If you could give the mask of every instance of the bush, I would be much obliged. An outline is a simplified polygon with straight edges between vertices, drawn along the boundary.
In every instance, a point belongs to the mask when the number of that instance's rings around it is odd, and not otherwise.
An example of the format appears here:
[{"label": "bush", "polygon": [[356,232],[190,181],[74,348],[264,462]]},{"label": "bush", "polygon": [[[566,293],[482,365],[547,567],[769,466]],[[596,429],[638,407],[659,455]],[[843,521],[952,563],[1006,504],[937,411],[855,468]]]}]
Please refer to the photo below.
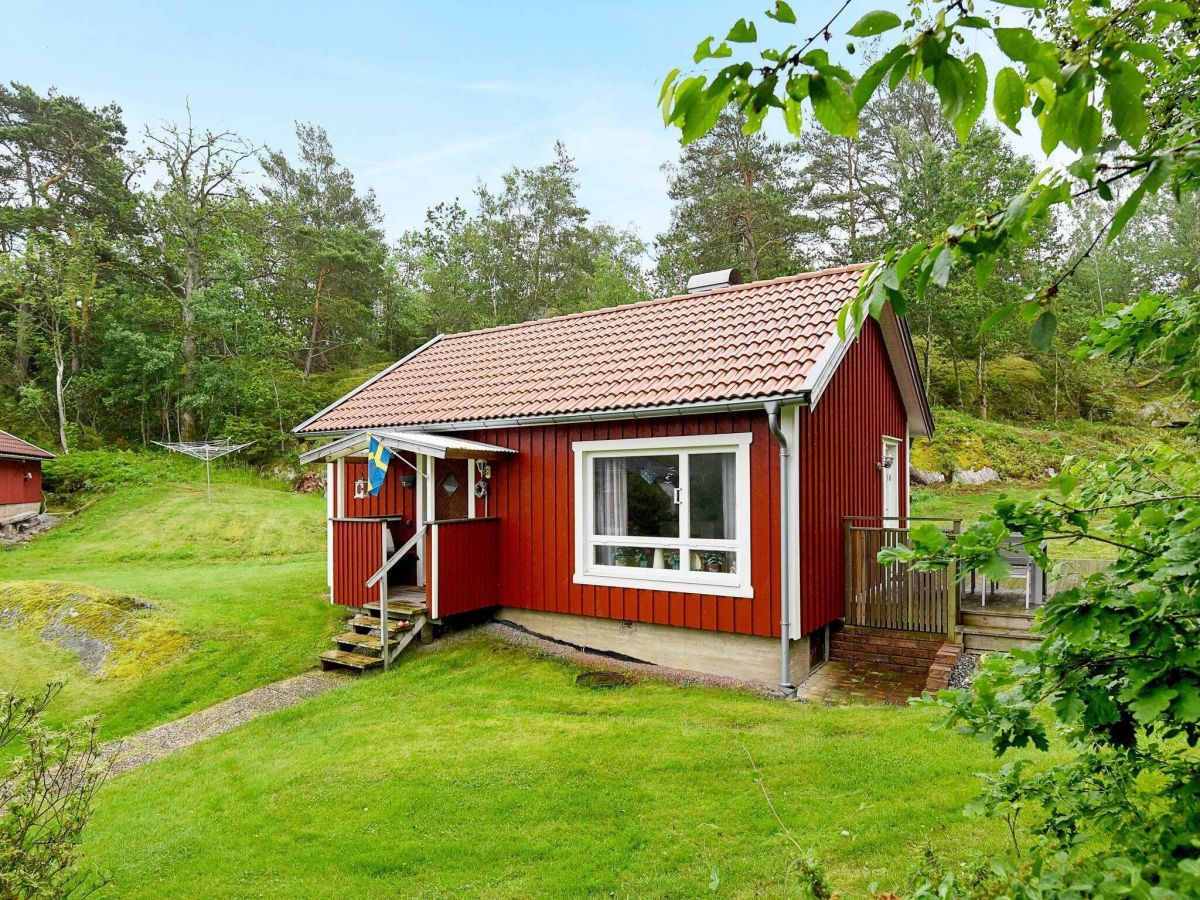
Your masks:
[{"label": "bush", "polygon": [[43,464],[43,483],[48,493],[63,494],[108,490],[133,485],[149,485],[195,477],[198,462],[166,452],[103,450],[74,452]]}]

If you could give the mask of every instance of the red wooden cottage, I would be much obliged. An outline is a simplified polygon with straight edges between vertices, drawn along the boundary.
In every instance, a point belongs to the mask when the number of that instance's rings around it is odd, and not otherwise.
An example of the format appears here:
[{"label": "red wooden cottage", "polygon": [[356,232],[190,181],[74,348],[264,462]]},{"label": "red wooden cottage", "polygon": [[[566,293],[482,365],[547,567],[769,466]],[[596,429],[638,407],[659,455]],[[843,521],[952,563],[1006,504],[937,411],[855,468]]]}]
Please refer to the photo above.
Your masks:
[{"label": "red wooden cottage", "polygon": [[45,460],[54,459],[54,455],[5,431],[0,430],[0,525],[6,525],[34,516],[40,511],[42,502],[42,484],[41,463]]},{"label": "red wooden cottage", "polygon": [[[890,309],[852,340],[838,339],[836,315],[855,293],[864,267],[851,266],[742,285],[736,271],[696,277],[690,294],[435,338],[296,428],[306,440],[331,439],[301,457],[327,463],[328,579],[332,602],[364,609],[325,661],[362,665],[380,650],[379,628],[404,628],[382,614],[412,616],[418,624],[480,609],[554,639],[664,665],[789,686],[823,657],[827,628],[844,610],[843,517],[907,515],[908,442],[933,430],[908,328]],[[371,434],[392,450],[391,466],[379,496],[366,494],[366,450]]]}]

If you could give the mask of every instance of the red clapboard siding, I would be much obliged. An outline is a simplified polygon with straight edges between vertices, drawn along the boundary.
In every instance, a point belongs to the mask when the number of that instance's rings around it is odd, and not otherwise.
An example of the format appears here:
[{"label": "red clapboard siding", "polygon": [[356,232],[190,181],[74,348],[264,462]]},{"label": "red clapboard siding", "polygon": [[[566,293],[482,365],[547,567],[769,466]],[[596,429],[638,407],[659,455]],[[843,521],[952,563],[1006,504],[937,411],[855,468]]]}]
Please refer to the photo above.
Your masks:
[{"label": "red clapboard siding", "polygon": [[369,589],[365,587],[365,581],[384,563],[383,553],[381,523],[377,521],[334,520],[333,524],[334,568],[333,600],[340,605],[357,608],[379,597],[379,590],[377,585]]},{"label": "red clapboard siding", "polygon": [[[0,505],[4,504],[31,503],[40,502],[42,498],[41,464],[37,461],[28,461],[5,459],[0,459]],[[28,479],[24,476],[28,473],[34,477]]]},{"label": "red clapboard siding", "polygon": [[407,521],[392,523],[393,538],[399,546],[413,536],[416,511],[416,487],[405,487],[400,483],[403,476],[414,474],[414,469],[403,460],[413,461],[413,455],[408,453],[394,453],[390,462],[387,475],[378,495],[354,499],[354,481],[366,478],[367,463],[363,460],[348,459],[345,464],[346,485],[345,516],[351,518],[386,516],[401,517]]},{"label": "red clapboard siding", "polygon": [[[778,537],[778,447],[769,432],[765,413],[756,412],[485,430],[463,436],[518,450],[516,456],[493,461],[488,511],[499,519],[499,604],[520,608],[778,637],[780,595],[777,574],[779,560]],[[734,433],[751,431],[751,576],[755,597],[738,598],[574,584],[574,442],[623,438]]]},{"label": "red clapboard siding", "polygon": [[[440,617],[494,606],[499,604],[499,590],[500,530],[498,518],[491,517],[437,524],[437,611]],[[432,534],[427,531],[427,546],[432,540]],[[427,559],[432,557],[427,551]]]},{"label": "red clapboard siding", "polygon": [[843,517],[851,515],[882,515],[882,477],[876,464],[882,457],[883,436],[900,438],[900,510],[906,509],[908,461],[906,413],[878,325],[869,319],[813,411],[799,410],[801,628],[806,634],[844,615],[844,546]]}]

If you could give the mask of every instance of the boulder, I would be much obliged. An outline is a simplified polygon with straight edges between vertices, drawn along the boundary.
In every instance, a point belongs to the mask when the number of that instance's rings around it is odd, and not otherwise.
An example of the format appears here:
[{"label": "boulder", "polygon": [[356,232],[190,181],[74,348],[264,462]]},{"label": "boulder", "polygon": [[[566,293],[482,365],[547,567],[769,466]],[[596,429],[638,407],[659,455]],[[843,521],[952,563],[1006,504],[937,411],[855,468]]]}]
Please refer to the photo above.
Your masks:
[{"label": "boulder", "polygon": [[981,485],[999,481],[1001,476],[995,469],[986,466],[979,469],[955,470],[952,475],[952,483],[964,485]]},{"label": "boulder", "polygon": [[923,470],[915,466],[910,466],[910,482],[915,484],[926,485],[941,484],[945,483],[946,479],[944,474],[940,472]]}]

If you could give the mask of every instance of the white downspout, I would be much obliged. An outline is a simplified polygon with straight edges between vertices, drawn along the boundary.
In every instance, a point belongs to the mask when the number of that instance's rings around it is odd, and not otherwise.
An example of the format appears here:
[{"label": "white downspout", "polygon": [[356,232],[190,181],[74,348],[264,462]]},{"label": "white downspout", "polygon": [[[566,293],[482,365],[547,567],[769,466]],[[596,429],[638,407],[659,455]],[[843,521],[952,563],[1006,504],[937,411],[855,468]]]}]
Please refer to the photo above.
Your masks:
[{"label": "white downspout", "polygon": [[791,593],[790,535],[790,448],[779,422],[780,405],[778,401],[768,401],[765,405],[770,431],[780,445],[780,528],[782,549],[781,556],[781,630],[780,691],[786,698],[796,695],[796,688],[790,681],[790,615]]}]

